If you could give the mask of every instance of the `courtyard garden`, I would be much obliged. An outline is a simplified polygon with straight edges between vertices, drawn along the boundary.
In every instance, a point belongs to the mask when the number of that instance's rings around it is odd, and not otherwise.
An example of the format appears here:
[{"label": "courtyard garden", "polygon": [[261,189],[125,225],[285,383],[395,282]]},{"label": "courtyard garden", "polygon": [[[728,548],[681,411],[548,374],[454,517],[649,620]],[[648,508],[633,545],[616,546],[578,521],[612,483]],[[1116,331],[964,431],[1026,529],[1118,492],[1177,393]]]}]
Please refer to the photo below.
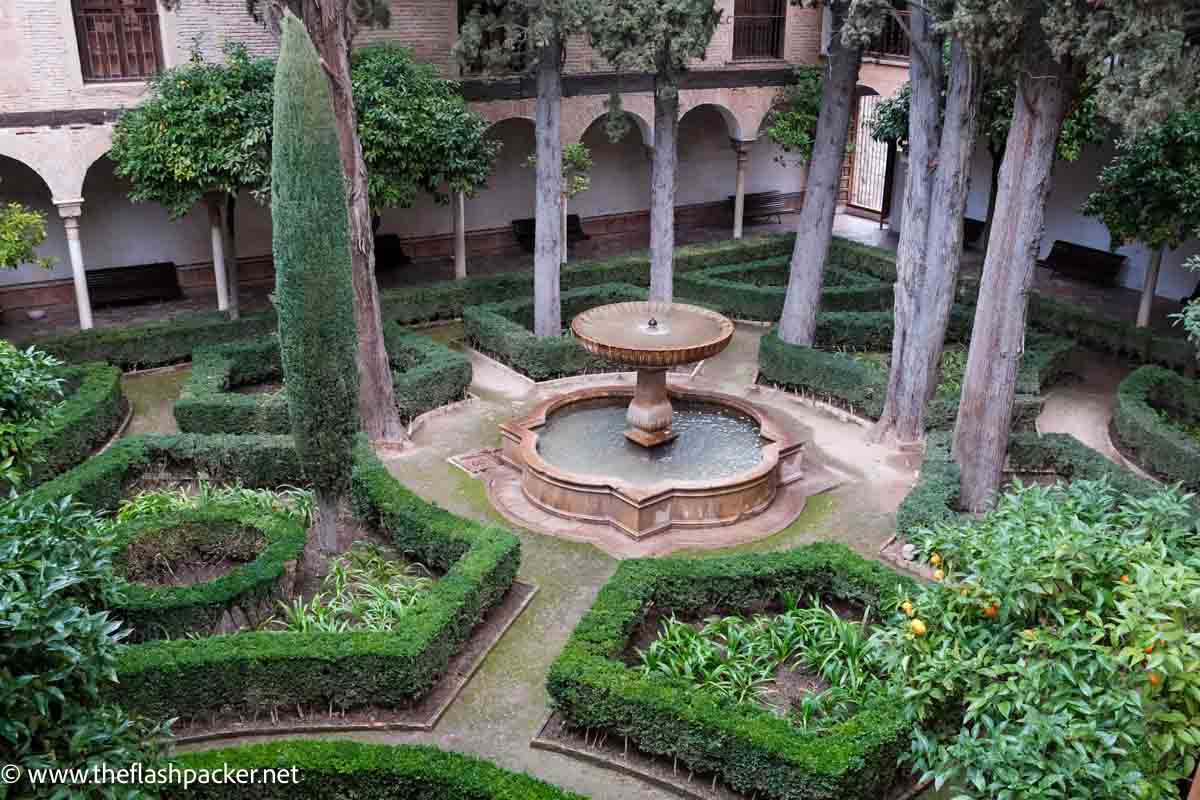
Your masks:
[{"label": "courtyard garden", "polygon": [[[379,150],[403,137],[384,113],[356,132],[347,37],[331,36],[312,16],[275,19],[282,46],[256,101],[271,106],[269,164],[259,164],[255,185],[269,192],[276,287],[268,310],[219,312],[0,344],[0,797],[695,798],[698,800],[1200,799],[1200,304],[1179,314],[1179,330],[1163,334],[1030,289],[1033,249],[1019,244],[1043,199],[1009,175],[991,223],[997,231],[979,276],[959,274],[965,189],[944,173],[960,152],[952,136],[983,57],[1002,59],[961,16],[934,21],[935,10],[915,10],[914,46],[947,53],[946,76],[924,76],[914,60],[909,158],[930,157],[929,176],[916,169],[905,188],[916,205],[894,251],[832,236],[833,164],[821,150],[845,151],[845,118],[831,120],[846,58],[862,58],[841,36],[831,46],[819,114],[787,105],[802,100],[797,85],[773,118],[813,163],[797,232],[674,247],[674,86],[720,17],[709,4],[670,22],[689,45],[663,52],[647,24],[656,8],[555,21],[624,65],[655,72],[656,174],[651,250],[565,264],[564,171],[584,170],[579,152],[561,159],[561,136],[538,136],[540,203],[534,268],[380,289],[375,282],[370,205],[411,199],[372,172],[437,194],[487,176],[389,173]],[[1012,112],[1013,142],[1051,142],[1043,165],[1026,160],[1010,171],[1048,172],[1057,136],[1021,136],[1067,109]],[[1086,63],[1126,64],[1060,19],[1058,45]],[[460,97],[421,71],[485,157],[492,150]],[[511,41],[476,11],[468,45],[511,59]],[[1096,13],[1145,37],[1161,19],[1141,19],[1134,3]],[[372,116],[399,76],[363,82],[359,113]],[[1063,411],[1057,399],[1085,389],[1103,401]],[[844,21],[870,28],[859,4],[831,4]],[[389,65],[386,50],[354,58],[354,70]],[[30,252],[37,222],[22,216],[17,238]],[[1051,103],[1044,89],[1024,86],[1034,107]],[[199,777],[252,770],[254,782]],[[250,69],[244,51],[231,51],[237,69]],[[536,68],[558,70],[558,51]]]}]

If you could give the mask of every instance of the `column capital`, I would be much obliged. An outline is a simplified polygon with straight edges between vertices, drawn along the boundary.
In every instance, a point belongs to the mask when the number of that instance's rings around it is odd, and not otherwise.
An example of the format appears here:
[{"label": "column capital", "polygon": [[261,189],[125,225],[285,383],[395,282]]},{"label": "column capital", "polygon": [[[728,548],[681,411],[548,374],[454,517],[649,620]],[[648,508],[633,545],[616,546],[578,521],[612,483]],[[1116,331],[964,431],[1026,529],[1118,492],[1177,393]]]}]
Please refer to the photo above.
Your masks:
[{"label": "column capital", "polygon": [[68,200],[57,200],[53,201],[61,218],[65,220],[78,218],[82,212],[83,198]]},{"label": "column capital", "polygon": [[751,147],[755,144],[755,140],[742,140],[731,138],[730,143],[731,147],[740,159],[748,157]]}]

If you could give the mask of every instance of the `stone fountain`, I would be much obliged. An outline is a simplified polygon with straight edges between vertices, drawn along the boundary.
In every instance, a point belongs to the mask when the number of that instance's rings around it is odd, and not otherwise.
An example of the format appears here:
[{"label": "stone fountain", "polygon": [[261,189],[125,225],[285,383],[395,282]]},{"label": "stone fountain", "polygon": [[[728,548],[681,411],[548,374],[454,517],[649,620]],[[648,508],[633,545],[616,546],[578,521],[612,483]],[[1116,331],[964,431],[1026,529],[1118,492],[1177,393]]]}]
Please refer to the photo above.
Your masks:
[{"label": "stone fountain", "polygon": [[733,322],[718,313],[692,305],[655,302],[626,302],[597,307],[576,316],[571,325],[572,332],[585,349],[607,360],[633,368],[637,373],[636,389],[625,416],[630,426],[624,433],[630,440],[644,447],[652,447],[672,441],[676,435],[672,429],[673,409],[667,389],[666,373],[673,367],[696,362],[715,356],[725,349],[734,334]]},{"label": "stone fountain", "polygon": [[669,531],[717,527],[738,523],[769,508],[781,488],[801,478],[802,445],[790,423],[776,412],[736,397],[697,387],[686,375],[668,377],[672,368],[708,359],[726,349],[734,334],[733,322],[719,314],[693,305],[652,302],[625,302],[593,308],[576,316],[570,328],[582,346],[596,355],[636,371],[636,384],[596,384],[598,377],[579,379],[586,387],[555,396],[538,404],[528,416],[501,425],[503,462],[520,471],[520,500],[541,512],[582,524],[604,524],[636,539]]}]

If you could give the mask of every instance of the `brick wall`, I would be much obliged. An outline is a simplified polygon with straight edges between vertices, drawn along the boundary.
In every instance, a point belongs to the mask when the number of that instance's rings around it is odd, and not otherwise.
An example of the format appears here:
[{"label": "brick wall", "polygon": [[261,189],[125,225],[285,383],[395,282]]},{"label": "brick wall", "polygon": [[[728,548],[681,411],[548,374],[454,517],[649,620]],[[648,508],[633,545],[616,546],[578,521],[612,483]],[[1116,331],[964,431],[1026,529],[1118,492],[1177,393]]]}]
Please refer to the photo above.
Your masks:
[{"label": "brick wall", "polygon": [[452,51],[457,36],[457,0],[391,0],[391,26],[386,29],[366,29],[359,32],[354,42],[358,46],[387,41],[400,43],[412,49],[418,59],[436,65],[446,76],[455,76],[459,73]]},{"label": "brick wall", "polygon": [[219,61],[225,44],[231,41],[242,42],[254,55],[273,56],[278,52],[278,43],[266,26],[251,18],[247,12],[246,0],[183,0],[176,12],[174,45],[177,55],[175,63],[186,61],[195,48],[206,60]]}]

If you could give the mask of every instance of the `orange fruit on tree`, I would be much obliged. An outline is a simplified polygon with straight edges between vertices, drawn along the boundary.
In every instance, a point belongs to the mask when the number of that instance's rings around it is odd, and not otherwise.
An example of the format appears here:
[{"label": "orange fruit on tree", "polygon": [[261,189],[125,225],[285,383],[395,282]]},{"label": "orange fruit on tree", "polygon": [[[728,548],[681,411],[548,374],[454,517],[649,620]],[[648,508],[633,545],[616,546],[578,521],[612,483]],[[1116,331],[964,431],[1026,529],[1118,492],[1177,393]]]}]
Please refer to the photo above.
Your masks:
[{"label": "orange fruit on tree", "polygon": [[1155,648],[1155,643],[1152,643],[1144,648],[1144,652],[1147,654],[1152,654]]},{"label": "orange fruit on tree", "polygon": [[939,569],[935,571],[933,576],[935,581],[942,581],[945,576],[944,570]]},{"label": "orange fruit on tree", "polygon": [[994,619],[998,616],[999,608],[998,604],[995,603],[985,608],[983,612],[984,616],[990,619]]},{"label": "orange fruit on tree", "polygon": [[939,554],[935,552],[931,555],[930,559],[930,563],[936,566],[940,565],[942,563],[942,559]]},{"label": "orange fruit on tree", "polygon": [[1036,635],[1036,631],[1033,629],[1025,629],[1023,632],[1023,636],[1027,639],[1033,639]]},{"label": "orange fruit on tree", "polygon": [[905,614],[911,617],[914,615],[915,611],[913,604],[909,601],[905,601],[901,606],[901,608]]},{"label": "orange fruit on tree", "polygon": [[913,619],[910,624],[910,629],[914,635],[919,637],[924,635],[927,631],[925,623],[919,619]]},{"label": "orange fruit on tree", "polygon": [[1149,673],[1149,681],[1151,685],[1157,687],[1162,683],[1162,676],[1158,673],[1153,671]]},{"label": "orange fruit on tree", "polygon": [[1120,582],[1128,585],[1131,581],[1130,577],[1126,574],[1120,575]]}]

